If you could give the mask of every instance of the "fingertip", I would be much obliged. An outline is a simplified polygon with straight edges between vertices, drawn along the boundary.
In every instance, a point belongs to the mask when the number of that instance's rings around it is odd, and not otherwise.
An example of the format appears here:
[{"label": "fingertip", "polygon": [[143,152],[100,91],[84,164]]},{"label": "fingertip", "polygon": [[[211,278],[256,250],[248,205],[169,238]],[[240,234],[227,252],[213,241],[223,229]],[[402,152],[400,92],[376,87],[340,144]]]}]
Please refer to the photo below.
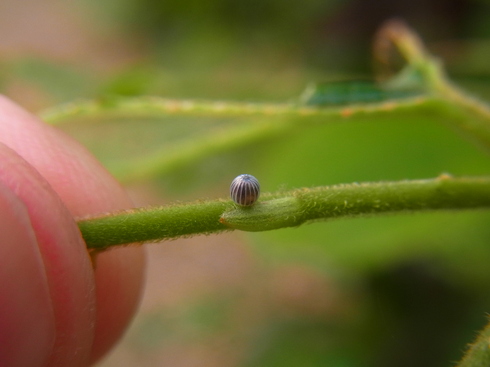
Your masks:
[{"label": "fingertip", "polygon": [[31,225],[27,209],[8,187],[0,183],[0,257],[3,261],[0,271],[0,366],[36,366],[45,365],[49,359],[55,342],[56,330],[54,313],[43,261],[34,231]]},{"label": "fingertip", "polygon": [[[84,147],[57,129],[44,123],[6,98],[0,95],[0,140],[22,157],[40,173],[53,189],[74,217],[80,217],[132,207],[131,201],[123,188]],[[97,359],[115,343],[129,323],[141,297],[145,264],[143,247],[128,247],[109,251],[100,255],[95,273],[88,267],[90,274],[84,274],[88,269],[72,262],[69,258],[59,258],[67,264],[59,263],[61,272],[68,271],[64,266],[78,267],[79,275],[86,278],[86,285],[91,287],[89,294],[83,293],[87,299],[84,304],[97,310],[97,318],[89,321],[95,341],[93,347],[94,354],[92,359]],[[70,259],[77,259],[86,255],[85,244],[71,243],[72,251],[78,251],[77,255]],[[71,216],[71,223],[62,225],[76,227]],[[92,298],[96,292],[95,304],[91,306]],[[39,231],[44,232],[40,226]]]},{"label": "fingertip", "polygon": [[[55,336],[53,345],[49,352],[49,366],[86,366],[90,357],[94,331],[95,307],[94,278],[90,260],[79,230],[71,215],[59,198],[44,179],[24,160],[13,151],[0,143],[0,182],[11,190],[13,194],[25,206],[31,230],[35,239],[35,248],[28,251],[39,253],[43,268],[43,275],[46,280],[54,319]],[[19,310],[24,311],[32,307],[38,307],[37,302],[24,302],[19,305]],[[21,241],[13,250],[15,255],[24,250]],[[32,330],[27,330],[24,337],[29,338]],[[0,278],[2,282],[8,282],[9,277]],[[22,353],[30,353],[30,351],[18,349]],[[28,286],[25,291],[33,291]],[[7,311],[3,316],[8,315]]]}]

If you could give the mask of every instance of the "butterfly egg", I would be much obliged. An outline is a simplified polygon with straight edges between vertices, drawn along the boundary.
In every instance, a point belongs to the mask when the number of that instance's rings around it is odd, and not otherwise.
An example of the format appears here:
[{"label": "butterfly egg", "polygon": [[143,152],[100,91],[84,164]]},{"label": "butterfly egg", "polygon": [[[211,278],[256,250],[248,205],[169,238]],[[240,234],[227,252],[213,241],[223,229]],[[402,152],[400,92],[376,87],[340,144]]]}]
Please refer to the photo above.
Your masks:
[{"label": "butterfly egg", "polygon": [[230,189],[230,193],[231,197],[236,204],[243,206],[251,206],[256,202],[259,197],[260,193],[260,185],[258,181],[254,176],[247,174],[241,174],[234,179],[231,184]]}]

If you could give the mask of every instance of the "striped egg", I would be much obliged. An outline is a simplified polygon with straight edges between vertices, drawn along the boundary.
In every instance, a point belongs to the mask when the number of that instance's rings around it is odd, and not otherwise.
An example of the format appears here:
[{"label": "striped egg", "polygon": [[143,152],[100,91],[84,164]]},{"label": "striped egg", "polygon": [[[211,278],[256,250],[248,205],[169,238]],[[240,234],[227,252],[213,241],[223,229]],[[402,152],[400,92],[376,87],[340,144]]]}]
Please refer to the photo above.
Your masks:
[{"label": "striped egg", "polygon": [[231,184],[230,189],[230,193],[231,197],[236,204],[243,206],[251,206],[256,202],[259,197],[260,193],[260,185],[258,181],[254,176],[247,174],[241,174],[234,179]]}]

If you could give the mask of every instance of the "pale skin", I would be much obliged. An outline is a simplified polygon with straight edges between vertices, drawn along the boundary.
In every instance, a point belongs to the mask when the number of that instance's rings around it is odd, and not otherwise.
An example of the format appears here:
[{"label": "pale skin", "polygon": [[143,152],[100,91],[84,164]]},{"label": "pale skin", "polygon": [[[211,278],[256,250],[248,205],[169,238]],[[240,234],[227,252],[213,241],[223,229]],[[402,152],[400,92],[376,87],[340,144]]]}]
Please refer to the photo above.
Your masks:
[{"label": "pale skin", "polygon": [[55,128],[44,123],[5,97],[0,96],[0,366],[89,366],[109,351],[124,332],[136,309],[141,295],[144,274],[145,260],[143,248],[134,246],[108,251],[97,256],[95,270],[74,218],[131,207],[132,203],[125,191],[85,148]]}]

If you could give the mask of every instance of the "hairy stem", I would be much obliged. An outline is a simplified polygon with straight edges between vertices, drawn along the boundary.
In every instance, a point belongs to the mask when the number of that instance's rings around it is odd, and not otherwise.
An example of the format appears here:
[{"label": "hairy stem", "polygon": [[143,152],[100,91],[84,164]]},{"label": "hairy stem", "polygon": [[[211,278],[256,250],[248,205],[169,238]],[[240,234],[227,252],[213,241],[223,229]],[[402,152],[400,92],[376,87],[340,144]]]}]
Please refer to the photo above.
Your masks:
[{"label": "hairy stem", "polygon": [[490,208],[490,178],[453,178],[447,175],[442,175],[436,179],[339,185],[323,187],[308,188],[262,195],[262,200],[250,208],[237,207],[231,200],[204,201],[170,206],[137,209],[109,214],[99,217],[81,219],[78,224],[89,249],[105,249],[111,246],[156,241],[200,234],[208,234],[229,230],[262,231],[297,226],[307,222],[333,218],[352,217],[401,212],[480,208]]},{"label": "hairy stem", "polygon": [[486,367],[490,366],[490,322],[481,332],[474,343],[470,344],[468,350],[463,358],[457,367]]}]

